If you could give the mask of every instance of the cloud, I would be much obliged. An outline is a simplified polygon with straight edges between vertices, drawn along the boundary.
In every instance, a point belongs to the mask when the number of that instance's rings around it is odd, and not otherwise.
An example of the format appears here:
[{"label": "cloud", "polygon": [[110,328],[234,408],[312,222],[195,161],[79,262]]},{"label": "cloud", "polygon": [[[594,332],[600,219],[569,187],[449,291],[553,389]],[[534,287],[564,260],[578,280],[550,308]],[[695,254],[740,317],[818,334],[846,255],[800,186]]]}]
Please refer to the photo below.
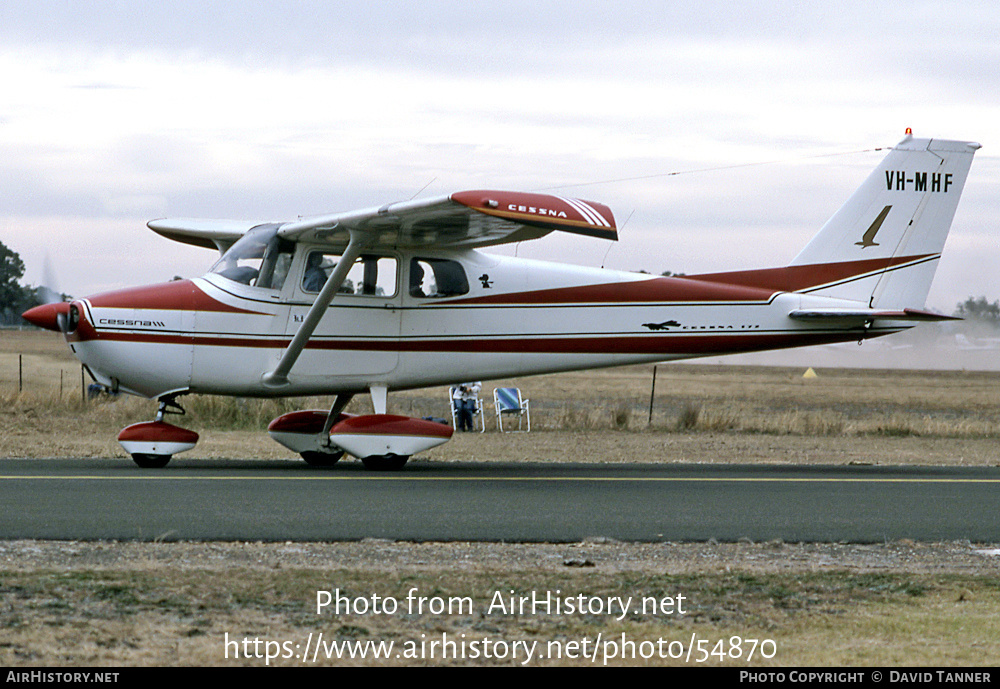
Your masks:
[{"label": "cloud", "polygon": [[[990,3],[921,3],[898,9],[860,1],[808,8],[799,3],[575,3],[481,2],[406,3],[232,2],[206,0],[196,3],[6,2],[0,12],[0,185],[0,216],[20,244],[43,237],[60,247],[73,243],[52,233],[90,227],[88,251],[117,256],[117,233],[145,232],[144,221],[159,215],[282,219],[376,205],[412,196],[430,181],[424,196],[478,187],[537,189],[554,187],[611,204],[621,221],[636,211],[606,263],[626,269],[708,271],[787,261],[860,182],[882,154],[811,160],[807,156],[892,145],[909,125],[920,135],[978,139],[988,146],[999,139],[996,71],[1000,12]],[[946,249],[958,258],[995,252],[987,233],[999,179],[978,159],[954,231],[967,237]],[[608,247],[598,242],[553,240],[519,248],[521,255],[601,264]],[[999,292],[991,273],[954,271],[947,284],[975,283],[977,293]],[[124,259],[108,280],[142,282],[147,276]],[[79,285],[95,285],[99,262],[77,272]],[[134,251],[171,252],[153,236]],[[43,224],[51,230],[39,235],[22,234]],[[728,257],[717,246],[741,243]],[[762,161],[783,161],[769,166],[733,167]],[[669,177],[665,172],[720,169]],[[953,270],[943,261],[939,280]]]}]

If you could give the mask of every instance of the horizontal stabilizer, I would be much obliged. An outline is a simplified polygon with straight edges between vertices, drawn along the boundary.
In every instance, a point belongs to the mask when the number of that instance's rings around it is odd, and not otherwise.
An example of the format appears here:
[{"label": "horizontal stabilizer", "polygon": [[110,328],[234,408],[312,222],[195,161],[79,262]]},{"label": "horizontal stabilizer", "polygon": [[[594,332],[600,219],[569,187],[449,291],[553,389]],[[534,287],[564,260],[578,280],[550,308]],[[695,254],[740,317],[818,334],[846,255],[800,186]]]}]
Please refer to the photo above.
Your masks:
[{"label": "horizontal stabilizer", "polygon": [[147,226],[158,234],[172,240],[196,246],[218,249],[221,254],[248,231],[261,223],[236,220],[223,220],[184,218],[173,218],[148,221]]},{"label": "horizontal stabilizer", "polygon": [[874,319],[882,319],[898,321],[938,321],[961,320],[961,318],[939,314],[927,311],[907,308],[899,309],[891,309],[839,308],[834,307],[830,308],[798,309],[789,312],[789,317],[798,320],[841,320],[857,321],[861,322]]}]

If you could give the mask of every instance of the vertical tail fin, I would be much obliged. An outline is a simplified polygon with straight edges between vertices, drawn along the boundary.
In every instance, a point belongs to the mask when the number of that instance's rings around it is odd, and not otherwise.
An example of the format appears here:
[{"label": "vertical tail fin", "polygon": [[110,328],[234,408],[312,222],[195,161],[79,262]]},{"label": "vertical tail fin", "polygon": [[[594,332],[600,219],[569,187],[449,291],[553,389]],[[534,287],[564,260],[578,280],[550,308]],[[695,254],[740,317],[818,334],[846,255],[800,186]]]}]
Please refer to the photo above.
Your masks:
[{"label": "vertical tail fin", "polygon": [[978,144],[967,142],[913,138],[908,134],[882,161],[844,206],[840,208],[793,261],[792,266],[858,263],[858,272],[848,278],[806,289],[809,293],[864,302],[870,307],[923,307],[948,232]]}]

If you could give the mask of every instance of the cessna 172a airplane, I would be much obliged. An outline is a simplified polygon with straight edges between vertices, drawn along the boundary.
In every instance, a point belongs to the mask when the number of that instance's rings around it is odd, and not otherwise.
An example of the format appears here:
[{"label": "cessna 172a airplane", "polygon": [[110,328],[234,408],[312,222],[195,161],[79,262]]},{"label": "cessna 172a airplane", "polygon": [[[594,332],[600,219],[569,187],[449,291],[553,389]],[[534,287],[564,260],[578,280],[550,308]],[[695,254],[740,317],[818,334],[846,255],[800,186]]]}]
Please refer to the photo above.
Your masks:
[{"label": "cessna 172a airplane", "polygon": [[[479,252],[481,247],[530,240],[557,230],[615,240],[618,231],[610,208],[599,203],[546,194],[477,190],[282,223],[175,219],[153,220],[147,226],[169,239],[219,250],[221,257],[206,275],[36,307],[23,315],[29,322],[63,332],[71,348],[96,380],[111,389],[159,400],[156,419],[124,428],[118,440],[140,467],[159,467],[197,443],[197,433],[165,422],[164,414],[183,412],[176,399],[190,393],[261,397],[332,395],[331,409],[291,412],[272,421],[269,435],[314,465],[331,465],[347,452],[372,469],[401,469],[409,456],[448,441],[453,429],[440,423],[387,413],[387,392],[449,383],[857,340],[898,332],[921,322],[948,318],[924,310],[924,303],[978,143],[914,138],[909,132],[787,267],[675,277],[661,277],[498,256]],[[351,397],[370,393],[374,414],[354,415],[343,412]]]}]

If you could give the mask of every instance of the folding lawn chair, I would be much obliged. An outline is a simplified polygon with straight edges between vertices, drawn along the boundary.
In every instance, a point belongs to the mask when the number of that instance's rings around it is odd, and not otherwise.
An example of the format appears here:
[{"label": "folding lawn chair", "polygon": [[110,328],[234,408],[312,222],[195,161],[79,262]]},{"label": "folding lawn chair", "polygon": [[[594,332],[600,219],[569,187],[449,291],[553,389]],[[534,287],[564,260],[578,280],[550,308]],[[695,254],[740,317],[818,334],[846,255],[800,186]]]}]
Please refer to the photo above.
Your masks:
[{"label": "folding lawn chair", "polygon": [[[529,400],[522,398],[519,388],[494,388],[494,403],[496,411],[498,428],[501,432],[505,432],[503,425],[503,416],[518,415],[518,431],[525,431],[530,432],[530,417]],[[522,427],[522,420],[526,420],[527,428]]]}]

